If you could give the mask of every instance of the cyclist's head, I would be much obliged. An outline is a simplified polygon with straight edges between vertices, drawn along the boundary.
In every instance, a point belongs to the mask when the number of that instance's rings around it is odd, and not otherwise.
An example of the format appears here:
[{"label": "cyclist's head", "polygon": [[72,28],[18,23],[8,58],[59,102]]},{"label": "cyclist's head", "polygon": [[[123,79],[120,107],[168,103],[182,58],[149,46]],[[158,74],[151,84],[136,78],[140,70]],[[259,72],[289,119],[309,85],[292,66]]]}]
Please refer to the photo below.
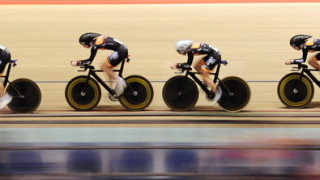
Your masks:
[{"label": "cyclist's head", "polygon": [[306,35],[300,34],[302,35],[297,35],[293,36],[290,40],[290,44],[293,48],[298,47],[299,47],[300,50],[300,45],[305,42],[305,40],[312,37],[313,36]]},{"label": "cyclist's head", "polygon": [[79,42],[80,44],[90,46],[90,41],[91,43],[94,39],[95,38],[99,36],[101,36],[101,34],[95,33],[85,33],[81,35],[79,39]]},{"label": "cyclist's head", "polygon": [[175,48],[178,53],[181,54],[185,55],[186,54],[186,50],[192,45],[193,41],[189,40],[179,40],[176,44]]}]

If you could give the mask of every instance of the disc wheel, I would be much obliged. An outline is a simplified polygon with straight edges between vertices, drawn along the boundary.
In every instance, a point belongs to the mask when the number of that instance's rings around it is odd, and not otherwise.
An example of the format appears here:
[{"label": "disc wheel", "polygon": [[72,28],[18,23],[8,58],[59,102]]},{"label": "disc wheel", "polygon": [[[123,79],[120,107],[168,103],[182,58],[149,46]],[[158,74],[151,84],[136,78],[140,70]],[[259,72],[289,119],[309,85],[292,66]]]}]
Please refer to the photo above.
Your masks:
[{"label": "disc wheel", "polygon": [[11,102],[8,105],[9,109],[14,112],[19,113],[31,113],[35,111],[39,106],[41,102],[41,93],[40,89],[37,84],[33,81],[28,79],[22,78],[20,79],[14,80],[14,81],[10,83],[7,89],[7,92],[13,97]]},{"label": "disc wheel", "polygon": [[232,76],[230,77],[224,78],[219,84],[218,86],[220,86],[222,90],[222,95],[219,104],[221,107],[228,111],[238,111],[244,108],[248,103],[250,99],[250,89],[247,83],[242,79],[238,77]]},{"label": "disc wheel", "polygon": [[163,99],[166,105],[171,109],[177,111],[187,111],[193,108],[197,102],[199,94],[199,92],[197,87],[194,81],[187,77],[183,76],[174,76],[165,83],[162,93]]},{"label": "disc wheel", "polygon": [[279,99],[280,99],[283,104],[290,108],[302,108],[311,102],[312,99],[314,94],[314,88],[312,83],[310,79],[304,75],[302,75],[301,80],[299,80],[301,75],[300,73],[290,73],[283,77],[280,81],[278,85],[277,91]]},{"label": "disc wheel", "polygon": [[151,84],[147,79],[141,76],[137,75],[133,75],[125,78],[126,84],[127,82],[127,87],[124,92],[119,98],[120,103],[125,109],[130,110],[143,110],[147,108],[151,103],[153,99],[154,94],[152,85]]},{"label": "disc wheel", "polygon": [[89,77],[89,81],[87,76],[78,76],[69,81],[69,82],[66,87],[65,93],[65,97],[69,105],[76,110],[84,111],[87,110],[91,110],[95,107],[96,107],[99,102],[101,98],[101,90],[99,85],[94,79],[90,78]]}]

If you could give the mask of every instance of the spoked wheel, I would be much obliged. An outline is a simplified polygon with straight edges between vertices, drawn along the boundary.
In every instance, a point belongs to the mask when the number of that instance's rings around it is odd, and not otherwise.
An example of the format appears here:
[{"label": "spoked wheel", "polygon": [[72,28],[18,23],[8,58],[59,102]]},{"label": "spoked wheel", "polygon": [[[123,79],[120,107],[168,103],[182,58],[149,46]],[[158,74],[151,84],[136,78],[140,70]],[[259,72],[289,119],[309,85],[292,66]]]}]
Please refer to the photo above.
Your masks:
[{"label": "spoked wheel", "polygon": [[283,77],[280,81],[278,85],[277,91],[279,99],[280,99],[283,104],[290,108],[301,108],[310,103],[313,97],[314,92],[314,88],[312,83],[309,78],[304,75],[302,75],[301,80],[299,80],[301,75],[300,73],[290,73]]},{"label": "spoked wheel", "polygon": [[177,111],[186,111],[192,109],[196,103],[198,99],[199,93],[198,89],[194,81],[187,77],[183,76],[174,76],[165,83],[162,93],[163,99],[166,105],[171,109]]},{"label": "spoked wheel", "polygon": [[222,90],[222,94],[221,98],[219,102],[219,105],[226,110],[231,111],[238,111],[245,107],[249,101],[250,97],[250,89],[247,83],[242,79],[241,78],[232,76],[233,77],[228,77],[224,79],[220,82],[218,86],[220,86]]},{"label": "spoked wheel", "polygon": [[101,98],[101,91],[100,87],[96,81],[90,77],[88,81],[88,77],[86,76],[78,76],[74,78],[67,84],[65,92],[65,96],[67,101],[70,106],[76,110],[91,110],[95,107],[96,107],[99,102]]},{"label": "spoked wheel", "polygon": [[152,85],[151,84],[147,79],[141,76],[135,75],[131,75],[133,76],[126,77],[125,80],[127,84],[127,87],[124,92],[119,98],[119,101],[122,106],[128,110],[143,110],[145,109],[149,106],[153,99],[154,94]]},{"label": "spoked wheel", "polygon": [[23,78],[15,80],[14,81],[10,83],[7,89],[7,92],[13,97],[12,101],[8,104],[9,109],[14,112],[21,113],[30,113],[34,111],[39,107],[41,100],[41,93],[40,89],[36,83],[31,80]]}]

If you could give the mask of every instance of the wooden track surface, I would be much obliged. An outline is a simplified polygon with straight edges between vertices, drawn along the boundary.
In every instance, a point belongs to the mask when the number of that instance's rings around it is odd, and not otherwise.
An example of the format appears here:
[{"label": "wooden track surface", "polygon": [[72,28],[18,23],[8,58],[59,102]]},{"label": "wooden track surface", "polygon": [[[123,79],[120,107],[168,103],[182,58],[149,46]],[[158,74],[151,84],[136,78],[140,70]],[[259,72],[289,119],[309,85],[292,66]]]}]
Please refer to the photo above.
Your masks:
[{"label": "wooden track surface", "polygon": [[[78,37],[85,32],[96,32],[115,37],[126,44],[131,55],[131,62],[125,66],[125,76],[136,74],[142,75],[151,81],[155,92],[154,100],[149,108],[151,110],[168,110],[162,99],[162,88],[166,80],[175,75],[169,67],[174,62],[185,62],[187,58],[177,54],[174,48],[176,41],[182,39],[190,39],[196,42],[204,42],[215,46],[222,52],[222,58],[229,61],[228,65],[222,67],[221,77],[233,75],[238,76],[248,81],[251,89],[252,98],[245,110],[274,110],[285,109],[278,99],[276,88],[279,80],[286,74],[290,72],[291,67],[283,64],[286,59],[299,58],[303,55],[289,47],[289,39],[294,35],[302,33],[320,37],[320,25],[316,20],[320,15],[320,3],[276,4],[270,4],[200,4],[178,5],[36,5],[0,5],[1,24],[0,43],[9,49],[13,59],[18,59],[18,66],[13,69],[11,80],[22,77],[29,78],[37,82],[41,89],[43,97],[39,110],[72,110],[65,101],[64,94],[66,83],[72,78],[83,73],[77,72],[78,68],[72,67],[69,61],[88,58],[89,51],[78,44]],[[119,103],[110,102],[105,91],[99,105],[107,110],[122,109]],[[195,109],[220,109],[216,104],[213,108],[206,100],[202,91]],[[97,68],[112,51],[100,51],[97,55],[93,63]],[[311,108],[319,108],[319,90],[315,85],[315,94]]]}]

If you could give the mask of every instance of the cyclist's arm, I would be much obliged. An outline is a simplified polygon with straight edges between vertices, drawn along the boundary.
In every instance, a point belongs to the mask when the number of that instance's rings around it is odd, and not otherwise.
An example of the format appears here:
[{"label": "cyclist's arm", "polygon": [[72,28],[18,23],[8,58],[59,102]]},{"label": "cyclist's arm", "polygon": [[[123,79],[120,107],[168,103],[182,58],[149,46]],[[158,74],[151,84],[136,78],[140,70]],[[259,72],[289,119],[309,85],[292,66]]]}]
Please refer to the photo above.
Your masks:
[{"label": "cyclist's arm", "polygon": [[179,63],[177,67],[180,68],[185,69],[189,69],[191,65],[190,65],[187,63]]},{"label": "cyclist's arm", "polygon": [[293,59],[291,63],[291,64],[304,63],[305,62],[307,57],[308,51],[306,47],[303,47],[302,51],[303,53],[302,58],[298,59]]},{"label": "cyclist's arm", "polygon": [[191,65],[193,61],[194,55],[193,57],[193,53],[189,52],[187,53],[188,55],[188,59],[186,63],[179,63],[177,64],[177,68],[181,68],[186,69],[190,68]]},{"label": "cyclist's arm", "polygon": [[187,64],[189,64],[191,67],[192,61],[193,63],[194,56],[192,52],[190,51],[187,53],[188,57]]},{"label": "cyclist's arm", "polygon": [[91,64],[94,59],[95,55],[96,57],[97,50],[98,50],[96,46],[93,46],[91,49],[91,54],[89,58],[84,60],[80,60],[79,63],[80,65]]},{"label": "cyclist's arm", "polygon": [[308,52],[307,46],[303,46],[302,51],[303,53],[302,58],[303,62],[305,62],[307,58]]},{"label": "cyclist's arm", "polygon": [[290,64],[294,64],[306,62],[302,59],[293,59],[292,63]]}]

